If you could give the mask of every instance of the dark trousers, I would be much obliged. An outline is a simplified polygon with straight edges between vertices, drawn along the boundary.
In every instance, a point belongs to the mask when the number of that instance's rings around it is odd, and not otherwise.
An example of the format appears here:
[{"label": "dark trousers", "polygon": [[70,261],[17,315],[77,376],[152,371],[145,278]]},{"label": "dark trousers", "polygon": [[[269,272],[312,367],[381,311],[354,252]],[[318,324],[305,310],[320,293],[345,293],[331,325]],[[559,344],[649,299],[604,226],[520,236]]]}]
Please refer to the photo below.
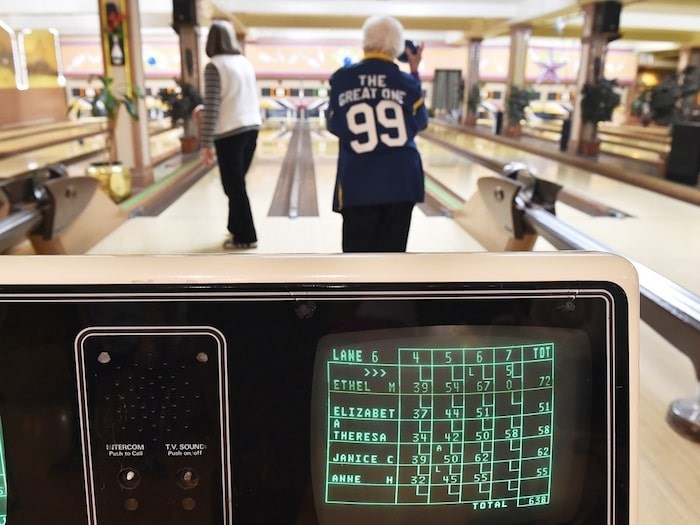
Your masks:
[{"label": "dark trousers", "polygon": [[251,130],[245,132],[218,139],[214,141],[223,188],[229,200],[228,230],[233,236],[236,242],[245,243],[258,242],[247,192],[245,178],[253,158],[257,143],[258,130]]},{"label": "dark trousers", "polygon": [[414,203],[396,203],[390,204],[350,207],[342,210],[343,220],[343,235],[342,244],[343,252],[405,252],[411,220]]}]

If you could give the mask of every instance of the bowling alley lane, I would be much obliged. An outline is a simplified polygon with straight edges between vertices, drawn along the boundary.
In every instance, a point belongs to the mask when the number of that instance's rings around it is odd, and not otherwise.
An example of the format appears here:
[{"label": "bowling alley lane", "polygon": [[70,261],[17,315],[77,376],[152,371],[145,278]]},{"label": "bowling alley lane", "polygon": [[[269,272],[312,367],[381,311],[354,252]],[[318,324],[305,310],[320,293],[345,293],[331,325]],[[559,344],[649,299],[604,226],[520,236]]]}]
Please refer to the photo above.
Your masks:
[{"label": "bowling alley lane", "polygon": [[[259,241],[258,248],[248,253],[336,253],[341,251],[341,216],[331,210],[337,153],[337,140],[325,131],[317,129],[312,130],[312,146],[314,154],[316,190],[319,214],[314,217],[276,217],[268,215],[283,159],[291,136],[288,130],[276,128],[261,130],[255,158],[246,179]],[[88,253],[95,254],[129,253],[134,254],[190,253],[214,253],[223,251],[222,244],[227,234],[225,226],[227,205],[220,183],[218,169],[214,168],[172,205],[157,217],[134,217],[94,246]],[[441,252],[464,251],[483,251],[482,247],[454,221],[444,216],[427,216],[417,207],[414,211],[407,251],[434,251]]]},{"label": "bowling alley lane", "polygon": [[[453,145],[494,160],[504,165],[513,161],[525,163],[533,169],[536,176],[556,183],[573,192],[623,213],[624,217],[592,216],[560,202],[556,203],[556,214],[563,221],[622,255],[638,261],[695,293],[700,293],[700,275],[692,269],[700,258],[700,244],[696,241],[700,236],[700,207],[640,187],[561,163],[483,138],[440,127],[437,136]],[[454,192],[464,198],[474,191],[477,179],[482,176],[490,176],[494,173],[463,158],[459,158],[441,146],[424,139],[420,145],[426,171]],[[539,240],[534,249],[552,249],[550,244]]]},{"label": "bowling alley lane", "polygon": [[104,119],[96,118],[94,119],[87,119],[83,122],[49,123],[0,130],[0,158],[2,158],[29,151],[50,145],[66,142],[72,139],[78,141],[107,131],[107,126]]},{"label": "bowling alley lane", "polygon": [[[599,137],[601,141],[601,152],[640,161],[651,164],[658,164],[660,153],[668,153],[670,149],[670,143],[667,130],[656,131],[660,128],[644,128],[639,125],[635,128],[608,124],[610,125],[600,127]],[[544,122],[532,123],[527,125],[523,131],[527,135],[558,143],[560,139],[561,122],[552,123]]]},{"label": "bowling alley lane", "polygon": [[[61,123],[39,124],[0,131],[0,180],[17,177],[44,166],[55,164],[63,164],[71,175],[83,175],[88,163],[104,160],[106,144],[105,121],[101,118],[87,118],[80,122],[72,121]],[[159,164],[180,150],[179,138],[182,133],[182,129],[170,127],[164,120],[149,122],[149,136],[150,152],[154,164]]]},{"label": "bowling alley lane", "polygon": [[[588,172],[485,139],[440,128],[440,138],[460,147],[505,164],[512,161],[522,162],[533,168],[537,176],[562,185],[567,189],[622,212],[624,217],[593,216],[560,202],[556,206],[557,216],[566,223],[623,255],[634,259],[696,293],[700,290],[700,275],[692,270],[700,250],[692,240],[700,237],[700,209],[696,206],[600,175]],[[319,216],[290,218],[269,216],[274,191],[291,135],[291,125],[261,130],[255,159],[246,180],[259,238],[257,253],[335,253],[341,251],[340,239],[341,219],[331,208],[337,153],[337,140],[322,128],[313,127],[311,132]],[[221,245],[226,237],[226,202],[219,179],[218,169],[214,168],[172,205],[157,217],[134,217],[91,249],[89,253],[214,253],[222,251]],[[475,192],[478,178],[496,174],[424,138],[418,140],[426,172],[465,201]],[[414,212],[407,251],[483,251],[483,247],[447,216],[428,216],[418,206]],[[553,250],[552,246],[543,239],[538,239],[535,250]]]}]

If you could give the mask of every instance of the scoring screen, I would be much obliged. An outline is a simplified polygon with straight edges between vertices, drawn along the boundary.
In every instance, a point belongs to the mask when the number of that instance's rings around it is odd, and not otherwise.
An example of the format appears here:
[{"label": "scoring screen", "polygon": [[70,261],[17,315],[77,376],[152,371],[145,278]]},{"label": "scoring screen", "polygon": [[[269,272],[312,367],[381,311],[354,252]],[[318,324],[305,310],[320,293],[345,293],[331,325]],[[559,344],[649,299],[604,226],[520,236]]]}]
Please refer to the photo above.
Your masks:
[{"label": "scoring screen", "polygon": [[575,466],[574,439],[586,438],[590,383],[580,379],[590,372],[590,349],[585,335],[575,330],[529,327],[482,327],[446,326],[335,334],[321,339],[315,365],[313,434],[317,436],[312,449],[315,494],[320,523],[349,523],[358,518],[404,523],[428,519],[432,523],[450,523],[470,517],[466,523],[489,523],[516,514],[526,518],[558,515],[580,498],[580,479],[570,476]]}]

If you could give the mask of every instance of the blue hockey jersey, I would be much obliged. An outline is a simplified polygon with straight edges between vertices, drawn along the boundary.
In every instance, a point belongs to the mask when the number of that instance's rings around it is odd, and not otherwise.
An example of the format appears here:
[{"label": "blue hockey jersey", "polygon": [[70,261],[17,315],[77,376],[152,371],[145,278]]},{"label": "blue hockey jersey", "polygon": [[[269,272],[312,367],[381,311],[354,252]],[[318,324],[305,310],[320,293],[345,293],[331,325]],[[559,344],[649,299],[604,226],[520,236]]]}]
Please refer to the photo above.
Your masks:
[{"label": "blue hockey jersey", "polygon": [[424,198],[424,179],[421,159],[414,140],[416,134],[428,125],[428,115],[424,103],[420,80],[400,70],[398,65],[383,55],[367,54],[362,62],[337,70],[330,79],[330,96],[327,123],[328,130],[339,138],[339,152],[333,209],[340,212],[344,207],[403,202],[422,202]]}]

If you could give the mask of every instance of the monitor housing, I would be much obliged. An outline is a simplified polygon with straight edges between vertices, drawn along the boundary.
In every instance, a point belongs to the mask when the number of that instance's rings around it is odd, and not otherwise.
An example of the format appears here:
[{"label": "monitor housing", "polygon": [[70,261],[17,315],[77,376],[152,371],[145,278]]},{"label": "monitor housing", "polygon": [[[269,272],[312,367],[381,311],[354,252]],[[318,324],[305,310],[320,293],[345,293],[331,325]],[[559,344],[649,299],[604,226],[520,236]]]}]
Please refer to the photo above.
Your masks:
[{"label": "monitor housing", "polygon": [[353,523],[505,525],[636,524],[636,438],[639,295],[637,276],[631,265],[617,256],[588,253],[520,254],[429,254],[302,256],[47,257],[5,258],[0,267],[0,524],[25,525],[48,521],[59,524],[178,523],[255,523],[341,525]]}]

